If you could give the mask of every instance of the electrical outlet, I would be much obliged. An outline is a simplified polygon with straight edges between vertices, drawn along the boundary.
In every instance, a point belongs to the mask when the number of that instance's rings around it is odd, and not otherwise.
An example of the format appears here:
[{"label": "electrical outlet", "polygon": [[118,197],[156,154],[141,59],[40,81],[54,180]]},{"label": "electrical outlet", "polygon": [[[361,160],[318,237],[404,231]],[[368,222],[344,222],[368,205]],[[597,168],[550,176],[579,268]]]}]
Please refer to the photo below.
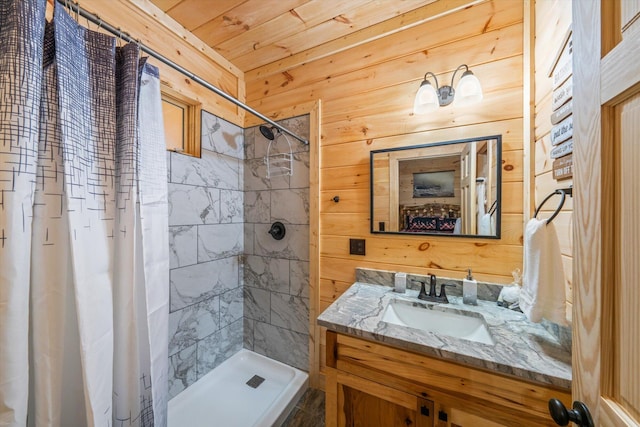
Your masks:
[{"label": "electrical outlet", "polygon": [[355,255],[365,255],[365,239],[350,239],[350,254]]}]

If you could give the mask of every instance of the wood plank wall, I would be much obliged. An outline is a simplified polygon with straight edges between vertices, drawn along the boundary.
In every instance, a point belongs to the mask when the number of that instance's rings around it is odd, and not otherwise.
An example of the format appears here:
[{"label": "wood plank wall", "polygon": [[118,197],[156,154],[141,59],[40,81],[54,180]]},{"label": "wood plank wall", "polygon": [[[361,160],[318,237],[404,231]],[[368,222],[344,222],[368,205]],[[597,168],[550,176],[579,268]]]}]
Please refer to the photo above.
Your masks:
[{"label": "wood plank wall", "polygon": [[[467,268],[471,266],[477,279],[499,283],[511,283],[514,268],[522,268],[524,211],[523,75],[523,3],[511,0],[487,0],[387,36],[352,46],[343,46],[334,53],[298,64],[298,57],[245,72],[247,103],[265,114],[279,119],[291,115],[295,107],[315,99],[322,99],[320,158],[320,257],[318,294],[311,297],[319,303],[314,308],[319,313],[344,292],[355,281],[355,267],[363,267],[462,278]],[[495,134],[503,134],[503,175],[502,238],[498,240],[370,234],[369,154],[371,150]],[[454,69],[462,63],[468,64],[483,84],[484,99],[480,105],[465,107],[449,106],[429,115],[415,116],[412,111],[414,95],[426,71],[433,71],[441,82],[449,85]],[[349,238],[366,238],[366,256],[349,255]],[[324,365],[325,335],[321,332],[316,350],[321,372]],[[415,13],[429,16],[429,8],[442,7],[439,1]],[[340,196],[339,204],[333,201],[334,196]],[[247,124],[256,124],[247,116]]]},{"label": "wood plank wall", "polygon": [[[535,4],[535,50],[534,54],[535,96],[535,127],[534,131],[535,145],[535,165],[534,170],[535,202],[536,206],[550,193],[557,188],[564,188],[574,183],[572,179],[560,181],[554,180],[552,176],[552,160],[549,155],[552,146],[550,141],[551,123],[550,118],[552,110],[552,79],[549,75],[556,53],[559,49],[571,24],[571,0],[552,1],[548,0],[537,0]],[[573,248],[572,235],[573,199],[568,197],[561,212],[554,220],[562,254],[565,277],[565,283],[568,305],[567,309],[569,318],[571,318],[572,302],[572,254]],[[557,206],[559,199],[555,197],[544,205],[539,217],[544,218],[549,217]]]},{"label": "wood plank wall", "polygon": [[[354,281],[356,267],[368,267],[460,278],[470,266],[478,279],[500,283],[510,283],[512,269],[522,266],[524,144],[523,140],[523,4],[513,0],[489,0],[443,15],[444,2],[436,2],[411,13],[410,20],[418,16],[439,16],[434,19],[368,42],[357,42],[352,46],[342,45],[340,40],[330,43],[333,54],[322,51],[317,59],[301,60],[303,55],[259,68],[244,74],[145,0],[85,0],[82,6],[124,29],[143,42],[239,99],[246,98],[249,105],[277,119],[296,115],[298,107],[322,99],[321,113],[319,237],[320,247],[319,286],[315,300],[320,302],[310,310],[316,314],[333,301]],[[408,236],[369,234],[369,150],[495,134],[503,134],[503,183],[502,238],[498,240]],[[433,71],[442,83],[449,83],[456,66],[467,63],[482,82],[485,97],[480,105],[465,107],[450,106],[428,115],[414,116],[412,112],[413,98],[425,71]],[[202,103],[204,109],[239,125],[256,125],[255,119],[182,75],[160,64],[163,82],[183,94]],[[367,256],[348,255],[348,238],[364,238],[367,242]],[[322,363],[324,351],[316,347],[314,352]],[[332,201],[335,195],[341,196],[339,204]],[[344,38],[344,43],[352,43],[353,38]],[[544,184],[544,173],[538,183]]]},{"label": "wood plank wall", "polygon": [[[451,277],[461,277],[470,266],[478,279],[502,283],[511,282],[511,270],[522,265],[523,191],[523,123],[522,119],[523,3],[509,0],[494,0],[480,3],[399,32],[287,69],[278,69],[273,65],[246,72],[247,102],[260,111],[278,117],[281,111],[313,99],[322,99],[320,182],[320,310],[331,303],[355,280],[355,267],[368,267],[419,273],[430,273]],[[502,238],[497,240],[387,235],[372,235],[369,231],[369,150],[493,134],[503,134],[503,184]],[[482,83],[484,92],[483,104],[467,107],[450,106],[428,115],[415,116],[412,112],[413,98],[426,70],[434,72],[441,82],[450,83],[453,70],[462,63],[467,63]],[[349,256],[349,238],[365,238],[366,256]],[[340,197],[340,203],[332,202],[335,195]]]},{"label": "wood plank wall", "polygon": [[[81,7],[99,16],[106,22],[127,32],[145,45],[158,52],[231,95],[243,100],[245,91],[244,74],[239,69],[190,33],[149,1],[142,0],[82,0]],[[149,62],[159,67],[162,84],[176,91],[191,100],[201,103],[203,109],[240,126],[244,126],[245,112],[239,108],[178,72],[154,59]],[[94,30],[98,29],[95,24],[87,24],[86,20],[80,18],[80,23]]]}]

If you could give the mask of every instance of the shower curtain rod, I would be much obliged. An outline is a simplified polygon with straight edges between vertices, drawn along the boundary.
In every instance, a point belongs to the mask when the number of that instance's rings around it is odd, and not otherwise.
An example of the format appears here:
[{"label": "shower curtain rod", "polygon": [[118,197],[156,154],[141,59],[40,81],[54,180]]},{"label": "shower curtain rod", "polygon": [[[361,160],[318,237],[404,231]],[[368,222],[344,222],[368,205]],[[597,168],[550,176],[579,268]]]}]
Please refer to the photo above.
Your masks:
[{"label": "shower curtain rod", "polygon": [[55,0],[60,4],[65,7],[91,22],[108,31],[119,38],[130,43],[136,43],[140,48],[144,52],[168,66],[180,72],[189,78],[234,104],[275,127],[306,145],[310,144],[307,140],[293,133],[284,127],[215,86],[157,52],[149,48],[120,29],[104,21],[98,16],[84,9],[77,3],[66,0]]}]

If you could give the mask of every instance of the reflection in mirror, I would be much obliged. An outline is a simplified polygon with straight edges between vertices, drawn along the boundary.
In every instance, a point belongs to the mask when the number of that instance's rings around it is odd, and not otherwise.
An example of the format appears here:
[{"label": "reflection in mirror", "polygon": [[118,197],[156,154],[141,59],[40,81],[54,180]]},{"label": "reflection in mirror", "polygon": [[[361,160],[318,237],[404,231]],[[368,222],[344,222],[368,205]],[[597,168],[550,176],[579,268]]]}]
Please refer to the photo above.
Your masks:
[{"label": "reflection in mirror", "polygon": [[501,190],[501,135],[492,136],[398,148],[371,151],[370,159],[371,171],[371,233],[398,233],[493,238],[500,238]]}]

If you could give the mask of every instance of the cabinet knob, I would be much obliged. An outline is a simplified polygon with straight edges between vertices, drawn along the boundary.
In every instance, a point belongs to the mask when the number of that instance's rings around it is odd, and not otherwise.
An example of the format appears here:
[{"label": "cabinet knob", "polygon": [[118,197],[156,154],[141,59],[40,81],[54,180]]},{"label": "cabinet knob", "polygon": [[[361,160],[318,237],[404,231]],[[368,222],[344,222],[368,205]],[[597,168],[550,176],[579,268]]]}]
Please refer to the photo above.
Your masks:
[{"label": "cabinet knob", "polygon": [[560,426],[566,426],[572,421],[580,427],[594,427],[594,422],[586,405],[582,402],[578,401],[573,401],[573,410],[568,410],[560,400],[556,399],[550,399],[548,405],[550,414],[553,420]]}]

